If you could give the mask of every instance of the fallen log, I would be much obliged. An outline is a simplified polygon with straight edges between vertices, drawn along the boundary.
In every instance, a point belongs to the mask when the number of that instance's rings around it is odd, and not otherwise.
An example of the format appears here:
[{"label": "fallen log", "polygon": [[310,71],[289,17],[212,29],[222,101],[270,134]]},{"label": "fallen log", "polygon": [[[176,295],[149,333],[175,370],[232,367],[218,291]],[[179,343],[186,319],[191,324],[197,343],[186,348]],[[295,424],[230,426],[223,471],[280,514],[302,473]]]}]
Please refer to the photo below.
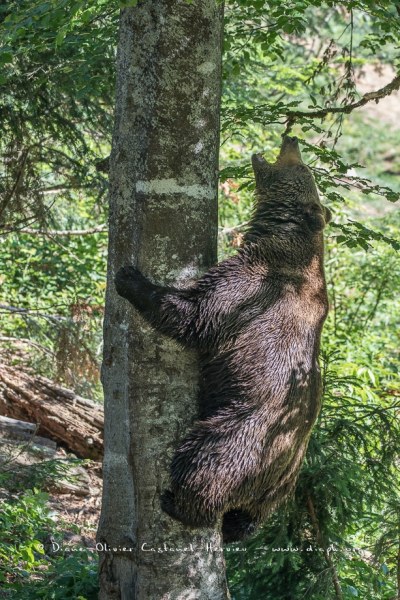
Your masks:
[{"label": "fallen log", "polygon": [[55,441],[37,435],[38,426],[32,423],[29,423],[4,416],[0,416],[0,438],[7,441],[16,441],[39,447],[46,448],[53,453],[56,451],[57,445]]},{"label": "fallen log", "polygon": [[37,434],[49,438],[65,446],[79,457],[97,460],[101,459],[103,452],[103,435],[104,415],[102,406],[77,395],[71,390],[62,387],[47,378],[30,374],[13,367],[0,363],[0,415],[28,422],[38,426]]}]

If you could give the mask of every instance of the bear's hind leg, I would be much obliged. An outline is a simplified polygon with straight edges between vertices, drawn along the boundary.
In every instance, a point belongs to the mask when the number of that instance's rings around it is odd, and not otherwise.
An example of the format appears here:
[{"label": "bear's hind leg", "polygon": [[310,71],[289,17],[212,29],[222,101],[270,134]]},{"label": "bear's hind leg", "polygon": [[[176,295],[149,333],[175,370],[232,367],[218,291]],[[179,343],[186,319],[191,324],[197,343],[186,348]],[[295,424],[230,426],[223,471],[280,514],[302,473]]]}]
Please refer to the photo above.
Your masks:
[{"label": "bear's hind leg", "polygon": [[[177,504],[175,494],[169,490],[165,490],[161,496],[161,509],[173,519],[179,521],[184,525],[190,527],[211,527],[215,526],[217,519],[217,515],[213,515],[211,512],[204,513],[199,510],[194,513],[193,511],[187,512],[182,511]],[[188,504],[193,510],[193,507],[189,502]]]},{"label": "bear's hind leg", "polygon": [[[223,543],[230,543],[240,541],[245,539],[253,534],[260,523],[245,510],[241,509],[234,509],[224,514],[222,524]],[[161,497],[161,504],[162,510],[175,520],[180,521],[183,525],[191,527],[211,527],[215,526],[217,518],[212,519],[210,515],[206,516],[198,514],[196,519],[180,511],[176,505],[174,493],[169,490],[165,490]]]},{"label": "bear's hind leg", "polygon": [[233,509],[223,515],[222,527],[223,543],[230,543],[240,541],[252,535],[258,526],[258,521],[251,516],[250,513],[243,509]]},{"label": "bear's hind leg", "polygon": [[161,496],[161,507],[164,512],[169,515],[172,519],[177,520],[185,524],[186,524],[183,516],[178,509],[175,502],[175,495],[169,490],[165,490]]}]

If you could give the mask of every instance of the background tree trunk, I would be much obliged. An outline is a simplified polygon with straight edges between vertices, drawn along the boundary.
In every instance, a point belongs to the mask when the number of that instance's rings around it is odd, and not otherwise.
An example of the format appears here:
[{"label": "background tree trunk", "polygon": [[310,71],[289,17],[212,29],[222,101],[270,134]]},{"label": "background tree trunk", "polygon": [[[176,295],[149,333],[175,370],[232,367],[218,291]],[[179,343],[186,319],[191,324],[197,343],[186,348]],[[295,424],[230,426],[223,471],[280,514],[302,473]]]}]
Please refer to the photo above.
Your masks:
[{"label": "background tree trunk", "polygon": [[110,239],[105,323],[104,328],[105,344],[102,377],[105,395],[105,443],[103,504],[97,540],[108,547],[100,556],[101,600],[116,598],[147,600],[199,599],[216,600],[228,598],[220,534],[212,530],[187,530],[160,510],[160,492],[168,486],[169,465],[175,447],[195,418],[198,381],[197,355],[179,347],[150,328],[127,302],[117,297],[113,283],[116,270],[124,264],[137,265],[144,274],[157,283],[179,285],[198,275],[216,261],[218,149],[223,9],[217,0],[189,3],[184,0],[145,0],[133,8],[124,9],[121,14],[117,75],[116,118],[110,166]]}]

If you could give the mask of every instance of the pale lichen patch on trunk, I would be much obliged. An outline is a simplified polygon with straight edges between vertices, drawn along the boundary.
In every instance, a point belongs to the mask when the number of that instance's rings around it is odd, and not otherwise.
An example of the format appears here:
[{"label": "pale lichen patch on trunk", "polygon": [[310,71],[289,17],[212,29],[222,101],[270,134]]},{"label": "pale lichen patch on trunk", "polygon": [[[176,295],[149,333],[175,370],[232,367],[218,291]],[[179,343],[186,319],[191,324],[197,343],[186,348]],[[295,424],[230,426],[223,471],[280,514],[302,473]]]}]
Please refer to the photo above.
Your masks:
[{"label": "pale lichen patch on trunk", "polygon": [[190,185],[179,184],[176,180],[170,178],[168,179],[159,179],[148,181],[138,181],[136,184],[136,191],[139,193],[157,195],[166,195],[168,196],[177,194],[195,198],[201,198],[214,199],[215,195],[215,190],[210,186],[196,184]]},{"label": "pale lichen patch on trunk", "polygon": [[217,67],[218,66],[214,63],[209,61],[205,61],[198,66],[197,69],[198,72],[204,75],[208,75],[214,71]]}]

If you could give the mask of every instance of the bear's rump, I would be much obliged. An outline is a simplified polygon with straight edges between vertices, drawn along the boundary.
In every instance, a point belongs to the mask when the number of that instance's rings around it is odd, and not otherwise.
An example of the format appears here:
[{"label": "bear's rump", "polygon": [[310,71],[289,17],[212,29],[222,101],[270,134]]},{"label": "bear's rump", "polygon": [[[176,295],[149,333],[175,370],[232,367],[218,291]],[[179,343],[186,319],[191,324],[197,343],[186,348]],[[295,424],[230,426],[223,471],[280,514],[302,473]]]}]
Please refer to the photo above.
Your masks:
[{"label": "bear's rump", "polygon": [[257,474],[252,477],[247,477],[239,487],[232,491],[225,509],[238,509],[248,511],[252,516],[255,522],[262,521],[272,512],[276,509],[290,496],[294,489],[301,467],[308,444],[308,438],[300,443],[293,453],[288,452],[284,459],[278,460],[275,462],[266,462]]},{"label": "bear's rump", "polygon": [[304,442],[308,438],[313,422],[305,422],[300,408],[290,411],[274,411],[268,414],[268,406],[264,406],[262,410],[247,410],[234,416],[234,408],[231,404],[228,408],[222,409],[210,419],[198,422],[182,443],[173,460],[172,467],[172,477],[176,487],[183,487],[205,497],[213,497],[217,503],[219,498],[229,499],[229,503],[246,490],[261,496],[271,487],[275,486],[285,473],[292,473],[299,461],[299,454],[304,455]]}]

